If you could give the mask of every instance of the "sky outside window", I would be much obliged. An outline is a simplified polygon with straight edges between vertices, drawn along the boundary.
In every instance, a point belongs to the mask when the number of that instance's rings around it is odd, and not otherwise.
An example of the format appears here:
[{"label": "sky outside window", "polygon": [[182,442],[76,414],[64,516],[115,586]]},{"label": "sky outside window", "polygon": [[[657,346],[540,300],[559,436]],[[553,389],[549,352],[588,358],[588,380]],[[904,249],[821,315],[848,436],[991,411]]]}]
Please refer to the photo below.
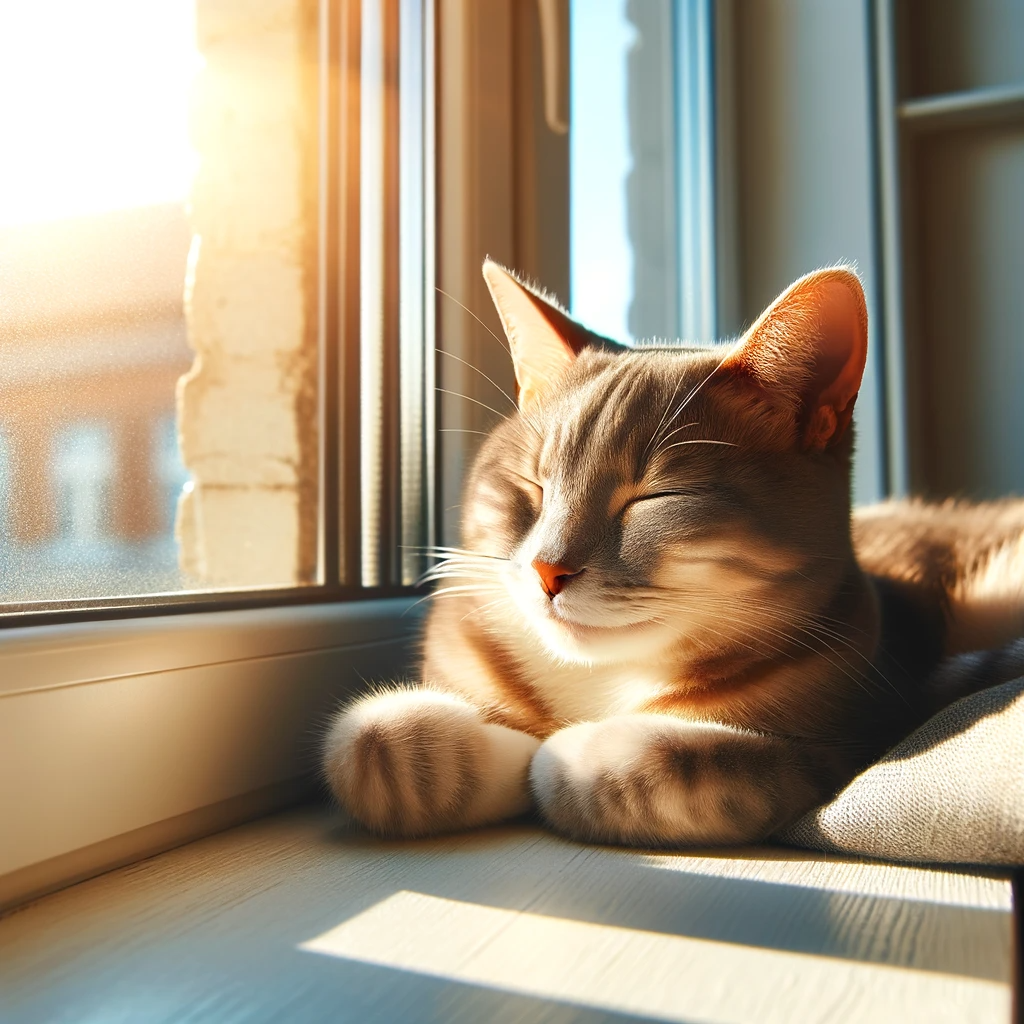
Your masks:
[{"label": "sky outside window", "polygon": [[633,253],[627,228],[626,181],[632,167],[627,106],[627,55],[637,35],[626,17],[626,0],[572,0],[570,8],[571,30],[570,200],[571,312],[599,332],[621,340],[630,339],[627,318],[633,291]]},{"label": "sky outside window", "polygon": [[189,84],[202,63],[194,44],[194,0],[25,0],[0,3],[0,136],[4,141],[4,158],[0,163],[0,226],[48,221],[164,202],[185,201],[196,162],[188,137]]}]

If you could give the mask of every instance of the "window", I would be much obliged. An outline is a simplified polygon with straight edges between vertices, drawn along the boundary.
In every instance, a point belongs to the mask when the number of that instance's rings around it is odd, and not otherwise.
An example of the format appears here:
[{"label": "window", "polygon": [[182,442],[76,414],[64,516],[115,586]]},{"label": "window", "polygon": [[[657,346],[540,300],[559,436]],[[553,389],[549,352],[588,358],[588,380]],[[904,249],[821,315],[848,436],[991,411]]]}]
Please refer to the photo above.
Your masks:
[{"label": "window", "polygon": [[432,9],[419,0],[228,5],[205,0],[102,0],[85,6],[70,2],[5,6],[0,13],[0,125],[7,153],[0,170],[0,430],[3,440],[0,606],[12,613],[134,604],[190,606],[205,593],[264,592],[267,600],[287,600],[286,587],[323,599],[412,584],[420,573],[427,536],[431,329],[428,173]]},{"label": "window", "polygon": [[711,4],[604,0],[591,4],[577,0],[571,6],[571,206],[572,308],[577,315],[616,338],[633,341],[682,339],[705,344],[718,340],[721,321],[729,319],[728,268],[716,266],[729,254],[723,225],[715,221],[724,198],[716,187],[714,23]]},{"label": "window", "polygon": [[95,4],[5,5],[0,14],[0,125],[6,142],[0,174],[0,354],[0,417],[5,443],[1,601],[7,604],[127,595],[200,586],[177,566],[172,521],[163,515],[157,425],[173,416],[175,382],[190,364],[182,297],[190,235],[186,207],[196,162],[187,125],[189,87],[201,62],[195,46],[191,4],[167,1],[144,5],[106,0]]}]

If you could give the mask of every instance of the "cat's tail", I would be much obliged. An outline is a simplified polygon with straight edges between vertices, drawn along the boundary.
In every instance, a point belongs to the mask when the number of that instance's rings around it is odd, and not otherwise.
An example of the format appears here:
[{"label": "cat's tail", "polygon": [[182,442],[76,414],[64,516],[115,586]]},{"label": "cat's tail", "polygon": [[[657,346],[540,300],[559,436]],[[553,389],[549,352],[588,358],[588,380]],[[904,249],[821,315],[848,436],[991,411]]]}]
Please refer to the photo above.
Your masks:
[{"label": "cat's tail", "polygon": [[959,654],[945,658],[935,670],[929,682],[929,695],[933,703],[931,713],[935,713],[960,698],[979,691],[1024,677],[1024,636],[998,648]]}]

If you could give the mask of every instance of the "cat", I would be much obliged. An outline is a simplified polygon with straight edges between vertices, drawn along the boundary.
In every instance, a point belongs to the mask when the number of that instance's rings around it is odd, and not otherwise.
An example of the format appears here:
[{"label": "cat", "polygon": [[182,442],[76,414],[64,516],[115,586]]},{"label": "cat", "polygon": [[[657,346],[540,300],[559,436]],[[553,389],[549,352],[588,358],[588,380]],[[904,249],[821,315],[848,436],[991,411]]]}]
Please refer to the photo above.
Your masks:
[{"label": "cat", "polygon": [[661,847],[759,842],[821,803],[934,712],[961,695],[1024,673],[1024,500],[985,505],[888,503],[851,515],[852,412],[867,358],[867,313],[856,273],[843,266],[816,271],[790,285],[737,342],[716,348],[628,347],[591,333],[543,293],[489,260],[482,269],[508,339],[518,386],[518,410],[494,427],[478,454],[465,487],[462,548],[452,549],[430,576],[442,582],[425,625],[420,685],[388,688],[359,698],[335,715],[326,737],[322,767],[336,799],[362,824],[382,836],[420,836],[501,821],[535,808],[552,828],[580,840]]}]

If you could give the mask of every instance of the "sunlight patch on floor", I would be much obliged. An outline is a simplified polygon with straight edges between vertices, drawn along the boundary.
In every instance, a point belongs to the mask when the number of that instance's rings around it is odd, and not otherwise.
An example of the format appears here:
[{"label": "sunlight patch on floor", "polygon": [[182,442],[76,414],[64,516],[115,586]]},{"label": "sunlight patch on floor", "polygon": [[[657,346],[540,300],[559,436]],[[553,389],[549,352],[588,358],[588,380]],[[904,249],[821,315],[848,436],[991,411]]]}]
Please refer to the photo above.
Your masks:
[{"label": "sunlight patch on floor", "polygon": [[1009,1019],[1010,987],[996,982],[638,930],[498,908],[401,890],[334,928],[300,945],[306,951],[434,977],[663,1021],[758,1022],[870,1020],[874,1024],[890,1021],[988,1021]]}]

